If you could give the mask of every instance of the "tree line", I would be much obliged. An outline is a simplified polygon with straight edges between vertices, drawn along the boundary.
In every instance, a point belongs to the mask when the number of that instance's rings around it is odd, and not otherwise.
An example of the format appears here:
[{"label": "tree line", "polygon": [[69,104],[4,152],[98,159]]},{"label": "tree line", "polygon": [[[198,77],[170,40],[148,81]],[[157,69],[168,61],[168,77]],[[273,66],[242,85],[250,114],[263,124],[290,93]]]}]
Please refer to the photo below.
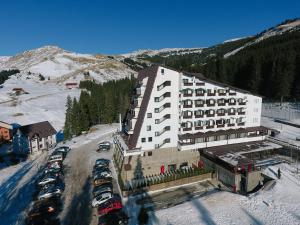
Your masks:
[{"label": "tree line", "polygon": [[98,124],[109,124],[114,122],[118,122],[120,113],[124,119],[130,104],[130,98],[135,82],[134,76],[131,78],[127,78],[115,81],[115,80],[101,84],[97,84],[92,81],[80,81],[80,89],[82,89],[79,99],[68,97],[66,107],[67,107],[64,131],[64,138],[67,139],[75,135],[79,135],[84,131],[88,131],[91,126]]},{"label": "tree line", "polygon": [[208,78],[229,84],[265,97],[266,99],[276,101],[280,100],[293,101],[300,101],[300,31],[294,31],[271,37],[254,44],[246,47],[235,54],[224,59],[224,54],[233,50],[254,39],[253,37],[223,44],[203,50],[203,52],[176,56],[162,57],[157,56],[147,59],[152,62],[157,63],[161,63],[179,70],[190,72],[201,72]]},{"label": "tree line", "polygon": [[4,83],[10,76],[21,72],[17,69],[12,69],[14,70],[2,70],[0,73],[0,85]]}]

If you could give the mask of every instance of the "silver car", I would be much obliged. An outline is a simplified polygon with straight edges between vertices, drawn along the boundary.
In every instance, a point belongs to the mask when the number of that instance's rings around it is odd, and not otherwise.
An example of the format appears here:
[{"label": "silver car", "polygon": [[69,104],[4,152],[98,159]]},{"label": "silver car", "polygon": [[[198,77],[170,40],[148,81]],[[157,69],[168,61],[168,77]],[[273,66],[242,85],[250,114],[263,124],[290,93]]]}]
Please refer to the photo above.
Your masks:
[{"label": "silver car", "polygon": [[63,190],[60,187],[53,184],[48,186],[47,185],[47,189],[46,187],[41,190],[38,196],[38,198],[39,200],[49,198],[57,195],[61,195]]}]

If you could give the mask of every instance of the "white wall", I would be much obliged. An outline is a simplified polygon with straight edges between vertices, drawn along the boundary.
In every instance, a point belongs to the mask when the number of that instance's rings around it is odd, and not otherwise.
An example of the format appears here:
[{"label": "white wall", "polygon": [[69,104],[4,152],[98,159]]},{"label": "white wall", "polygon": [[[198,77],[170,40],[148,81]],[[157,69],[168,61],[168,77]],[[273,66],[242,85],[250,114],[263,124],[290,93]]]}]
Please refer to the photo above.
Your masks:
[{"label": "white wall", "polygon": [[[144,120],[138,140],[137,147],[142,147],[142,150],[151,150],[155,149],[155,144],[161,144],[165,138],[171,138],[171,142],[162,146],[162,148],[173,147],[177,147],[179,122],[178,119],[178,110],[179,78],[179,74],[178,72],[161,67],[159,67],[157,76],[155,80],[153,88],[148,105]],[[160,102],[155,102],[153,98],[162,96],[165,92],[171,92],[171,97],[167,97]],[[154,109],[162,106],[167,102],[171,103],[171,107],[165,109],[159,113],[155,113]],[[171,118],[166,120],[159,124],[155,124],[155,119],[161,119],[165,114],[170,114]],[[160,136],[156,137],[154,132],[158,131],[158,132],[162,131],[165,126],[170,126],[171,130],[166,132]],[[171,81],[171,86],[167,86],[157,92],[157,87],[166,81]],[[152,113],[152,118],[147,118],[147,113]],[[146,142],[144,143],[141,142],[141,138],[146,138]],[[151,125],[151,131],[147,131],[147,126]],[[148,142],[148,137],[152,137],[152,142]],[[164,69],[164,75],[161,74],[161,69]]]}]

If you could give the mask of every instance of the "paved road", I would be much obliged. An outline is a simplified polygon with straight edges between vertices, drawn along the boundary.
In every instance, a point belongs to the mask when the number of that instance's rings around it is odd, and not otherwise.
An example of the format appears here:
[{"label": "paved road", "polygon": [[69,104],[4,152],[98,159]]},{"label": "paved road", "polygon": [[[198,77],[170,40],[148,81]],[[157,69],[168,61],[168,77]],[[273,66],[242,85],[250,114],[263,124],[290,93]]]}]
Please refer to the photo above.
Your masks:
[{"label": "paved road", "polygon": [[[68,225],[93,225],[98,223],[97,215],[96,209],[91,208],[92,194],[92,190],[93,186],[90,177],[94,163],[97,158],[104,158],[111,159],[113,154],[113,150],[106,152],[96,153],[97,143],[106,140],[112,140],[112,134],[115,130],[113,126],[110,132],[100,134],[98,138],[95,138],[89,142],[78,147],[73,147],[64,162],[65,168],[65,190],[62,197],[64,206],[60,216],[61,224]],[[114,177],[116,177],[115,172],[111,164],[111,167]],[[118,192],[117,185],[113,185],[116,192]],[[81,138],[79,141],[86,142],[86,140]],[[77,142],[76,145],[81,144]],[[115,178],[114,182],[116,182]]]}]

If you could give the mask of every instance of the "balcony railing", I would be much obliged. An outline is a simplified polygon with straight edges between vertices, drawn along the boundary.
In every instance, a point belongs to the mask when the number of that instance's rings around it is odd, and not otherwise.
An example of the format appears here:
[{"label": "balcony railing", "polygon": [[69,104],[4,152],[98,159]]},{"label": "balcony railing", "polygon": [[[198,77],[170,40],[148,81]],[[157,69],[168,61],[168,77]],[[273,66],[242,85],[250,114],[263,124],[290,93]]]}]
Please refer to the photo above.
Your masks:
[{"label": "balcony railing", "polygon": [[170,117],[170,114],[168,114],[164,115],[161,119],[156,119],[155,122],[156,124],[160,124],[161,123],[167,119],[170,119],[171,115]]},{"label": "balcony railing", "polygon": [[170,126],[166,126],[166,128],[165,126],[163,130],[159,132],[155,132],[155,136],[159,136],[166,132],[166,131],[170,131]]},{"label": "balcony railing", "polygon": [[195,116],[195,118],[203,118],[204,117],[204,113],[202,114],[194,114]]},{"label": "balcony railing", "polygon": [[193,83],[188,82],[186,82],[182,84],[184,85],[182,86],[193,86]]},{"label": "balcony railing", "polygon": [[156,144],[155,147],[156,149],[160,148],[164,145],[168,143],[170,143],[170,138],[168,138],[164,139],[164,141],[160,144]]},{"label": "balcony railing", "polygon": [[159,91],[163,89],[163,88],[167,86],[171,86],[171,81],[166,81],[160,85],[157,86],[157,90]]},{"label": "balcony railing", "polygon": [[157,97],[155,98],[155,102],[160,102],[164,99],[171,96],[171,93],[169,92],[167,92],[165,93],[159,97]]},{"label": "balcony railing", "polygon": [[163,111],[164,109],[172,107],[171,106],[171,104],[170,103],[166,103],[164,104],[159,108],[155,108],[155,113],[159,113]]},{"label": "balcony railing", "polygon": [[184,103],[183,108],[192,108],[194,106],[191,104],[185,104]]}]

